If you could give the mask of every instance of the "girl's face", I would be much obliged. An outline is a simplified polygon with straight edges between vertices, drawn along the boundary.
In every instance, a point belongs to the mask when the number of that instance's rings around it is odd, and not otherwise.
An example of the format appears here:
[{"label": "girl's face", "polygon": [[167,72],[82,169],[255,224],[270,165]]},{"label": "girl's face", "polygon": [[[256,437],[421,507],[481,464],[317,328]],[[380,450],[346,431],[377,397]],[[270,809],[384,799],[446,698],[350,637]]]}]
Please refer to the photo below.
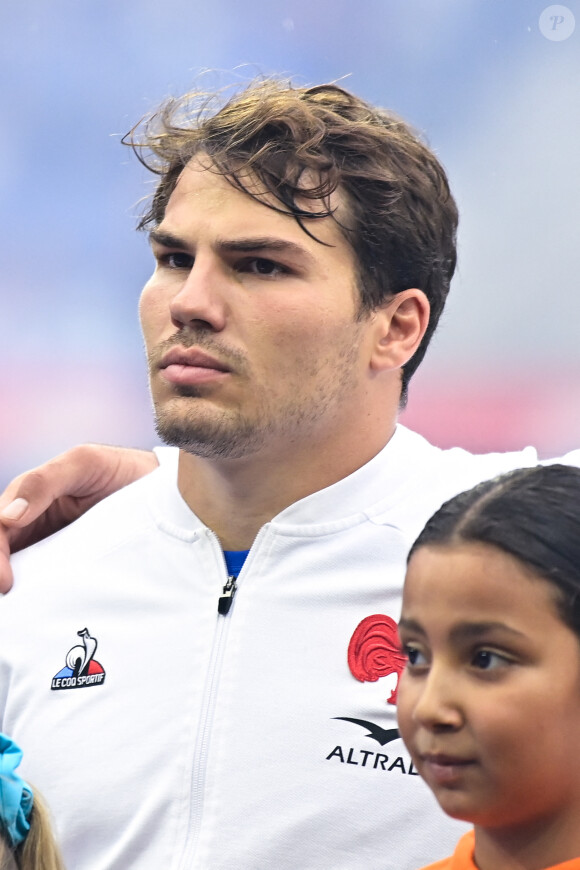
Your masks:
[{"label": "girl's face", "polygon": [[417,769],[433,791],[442,808],[450,815],[485,827],[508,827],[547,822],[566,814],[577,819],[580,812],[580,646],[578,638],[558,617],[549,583],[530,572],[521,562],[493,547],[476,543],[458,546],[420,548],[411,558],[404,590],[400,637],[409,662],[399,682],[398,709],[400,731]]}]

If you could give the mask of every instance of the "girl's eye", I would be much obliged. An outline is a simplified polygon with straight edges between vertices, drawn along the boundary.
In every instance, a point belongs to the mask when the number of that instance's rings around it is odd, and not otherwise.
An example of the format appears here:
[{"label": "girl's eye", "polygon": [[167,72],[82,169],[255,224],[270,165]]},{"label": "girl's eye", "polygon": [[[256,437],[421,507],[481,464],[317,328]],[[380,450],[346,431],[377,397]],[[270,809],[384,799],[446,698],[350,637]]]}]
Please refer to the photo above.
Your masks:
[{"label": "girl's eye", "polygon": [[407,659],[408,666],[415,667],[425,666],[427,662],[425,655],[416,647],[409,645],[403,645],[403,651]]},{"label": "girl's eye", "polygon": [[472,665],[481,670],[491,670],[509,664],[509,660],[504,656],[486,649],[476,651],[472,659]]}]

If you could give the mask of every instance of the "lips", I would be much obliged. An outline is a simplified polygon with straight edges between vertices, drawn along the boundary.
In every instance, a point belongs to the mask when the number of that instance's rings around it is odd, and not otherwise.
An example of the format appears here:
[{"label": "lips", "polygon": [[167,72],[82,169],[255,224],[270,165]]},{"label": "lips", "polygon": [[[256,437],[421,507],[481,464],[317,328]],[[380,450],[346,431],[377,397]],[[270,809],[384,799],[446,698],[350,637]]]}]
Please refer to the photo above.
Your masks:
[{"label": "lips", "polygon": [[197,348],[191,348],[175,347],[166,353],[163,357],[159,365],[160,369],[165,369],[171,366],[188,366],[196,368],[203,368],[210,369],[221,372],[230,372],[229,367],[214,357]]},{"label": "lips", "polygon": [[196,387],[221,381],[231,373],[230,367],[213,356],[198,348],[174,347],[164,354],[159,364],[159,369],[163,378],[173,386]]},{"label": "lips", "polygon": [[430,782],[440,785],[451,785],[464,775],[465,771],[476,764],[475,759],[469,758],[443,753],[424,753],[419,756],[421,764],[421,774]]}]

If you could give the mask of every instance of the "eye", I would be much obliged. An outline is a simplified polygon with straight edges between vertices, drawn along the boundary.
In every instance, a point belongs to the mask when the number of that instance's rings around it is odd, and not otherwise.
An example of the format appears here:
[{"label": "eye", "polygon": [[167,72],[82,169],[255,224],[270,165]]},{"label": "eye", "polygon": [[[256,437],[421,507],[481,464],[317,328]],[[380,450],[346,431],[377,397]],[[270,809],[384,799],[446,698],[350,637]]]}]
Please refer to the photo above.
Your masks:
[{"label": "eye", "polygon": [[472,666],[480,670],[494,670],[500,667],[505,667],[511,663],[507,657],[488,649],[480,649],[475,652],[471,661]]},{"label": "eye", "polygon": [[407,659],[408,667],[412,668],[425,667],[428,663],[426,658],[419,648],[410,644],[405,644],[403,647],[403,652]]},{"label": "eye", "polygon": [[270,259],[257,257],[255,258],[249,258],[243,261],[241,265],[241,269],[254,274],[267,277],[276,277],[282,274],[287,274],[289,270],[284,266]]},{"label": "eye", "polygon": [[170,252],[172,253],[167,253],[159,257],[159,262],[163,265],[171,269],[181,270],[182,269],[191,269],[194,261],[193,257],[191,255],[181,252]]}]

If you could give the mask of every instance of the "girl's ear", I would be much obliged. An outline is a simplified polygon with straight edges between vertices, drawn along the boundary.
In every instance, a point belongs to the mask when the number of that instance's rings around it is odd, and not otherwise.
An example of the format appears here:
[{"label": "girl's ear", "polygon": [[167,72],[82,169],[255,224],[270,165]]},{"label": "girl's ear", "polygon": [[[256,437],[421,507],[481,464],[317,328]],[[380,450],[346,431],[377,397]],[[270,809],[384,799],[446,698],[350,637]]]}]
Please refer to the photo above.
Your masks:
[{"label": "girl's ear", "polygon": [[376,330],[370,367],[377,372],[402,368],[406,364],[416,351],[426,331],[429,322],[430,304],[424,292],[416,288],[411,288],[397,294],[374,312]]}]

